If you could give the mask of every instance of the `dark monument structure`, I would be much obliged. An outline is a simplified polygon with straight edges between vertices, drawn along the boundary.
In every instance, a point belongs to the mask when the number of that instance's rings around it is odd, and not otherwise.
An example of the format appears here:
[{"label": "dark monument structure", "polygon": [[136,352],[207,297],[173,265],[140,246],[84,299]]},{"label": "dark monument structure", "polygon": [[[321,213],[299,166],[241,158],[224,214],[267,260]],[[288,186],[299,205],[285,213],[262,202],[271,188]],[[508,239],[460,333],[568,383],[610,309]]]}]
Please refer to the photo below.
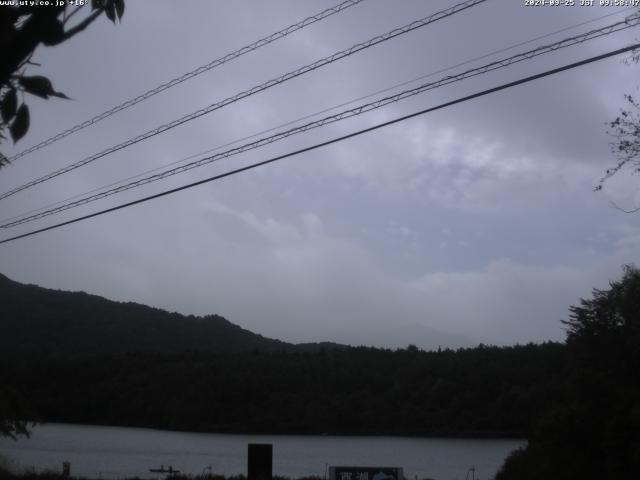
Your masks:
[{"label": "dark monument structure", "polygon": [[247,480],[272,480],[273,450],[273,444],[248,444],[248,471]]}]

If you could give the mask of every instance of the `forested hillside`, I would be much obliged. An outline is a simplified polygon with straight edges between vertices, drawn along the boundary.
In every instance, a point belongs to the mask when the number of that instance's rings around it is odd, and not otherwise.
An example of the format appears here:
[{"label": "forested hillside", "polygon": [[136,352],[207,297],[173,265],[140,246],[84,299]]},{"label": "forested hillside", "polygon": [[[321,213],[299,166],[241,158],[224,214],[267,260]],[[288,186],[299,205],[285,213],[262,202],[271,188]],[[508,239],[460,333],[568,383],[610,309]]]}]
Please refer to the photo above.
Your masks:
[{"label": "forested hillside", "polygon": [[395,351],[366,348],[300,353],[260,353],[228,354],[190,353],[166,355],[142,353],[43,363],[5,362],[0,371],[8,373],[6,379],[29,399],[42,420],[97,424],[141,426],[198,431],[231,432],[364,434],[506,437],[522,437],[528,432],[531,418],[562,381],[565,348],[557,343],[503,348],[485,347],[455,351],[423,352],[413,348]]},{"label": "forested hillside", "polygon": [[322,345],[311,344],[295,346],[291,344],[267,338],[244,329],[217,315],[210,315],[202,317],[186,316],[139,304],[117,302],[82,292],[71,292],[48,289],[33,285],[24,285],[0,275],[0,304],[3,312],[0,324],[0,338],[7,339],[0,350],[0,355],[9,358],[62,358],[135,352],[181,352],[191,350],[218,352],[267,351],[315,349]]},{"label": "forested hillside", "polygon": [[[509,458],[499,478],[631,478],[629,466],[638,464],[640,385],[639,380],[640,271],[628,266],[623,279],[570,309],[567,342],[507,347],[479,346],[471,349],[423,351],[413,346],[398,350],[347,347],[327,344],[300,347],[257,336],[218,317],[204,318],[186,317],[134,304],[123,304],[80,293],[57,292],[2,279],[1,300],[7,312],[0,323],[4,348],[0,357],[0,385],[8,385],[22,397],[21,407],[37,420],[220,432],[351,434],[491,437],[527,437],[530,445]],[[75,349],[74,342],[87,342]]]},{"label": "forested hillside", "polygon": [[0,336],[6,340],[0,356],[0,380],[21,394],[28,408],[39,420],[226,432],[373,434],[466,436],[525,436],[538,406],[559,384],[564,366],[564,345],[554,344],[466,349],[425,352],[413,347],[396,351],[368,348],[349,348],[334,344],[293,345],[251,333],[218,316],[188,317],[138,304],[115,302],[86,293],[57,291],[18,283],[0,276],[0,301],[6,314],[0,322]]}]

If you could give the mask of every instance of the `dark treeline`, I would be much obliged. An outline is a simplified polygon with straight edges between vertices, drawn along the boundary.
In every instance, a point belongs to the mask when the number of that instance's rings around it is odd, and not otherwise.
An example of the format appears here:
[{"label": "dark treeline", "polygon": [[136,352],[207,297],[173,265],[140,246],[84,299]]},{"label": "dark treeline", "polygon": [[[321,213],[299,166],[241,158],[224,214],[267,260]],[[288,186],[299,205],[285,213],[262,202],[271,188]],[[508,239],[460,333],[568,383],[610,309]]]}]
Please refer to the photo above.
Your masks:
[{"label": "dark treeline", "polygon": [[[640,466],[640,270],[627,266],[622,279],[570,309],[566,342],[508,347],[489,347],[425,352],[413,347],[395,351],[324,344],[297,346],[260,337],[217,317],[186,317],[139,305],[118,303],[80,293],[58,292],[19,284],[0,276],[0,298],[6,314],[0,322],[0,389],[10,386],[10,395],[0,395],[0,427],[20,410],[39,420],[217,432],[347,434],[492,437],[527,437],[528,446],[510,455],[498,476],[498,480],[637,478]],[[139,313],[144,328],[130,324]]]},{"label": "dark treeline", "polygon": [[565,347],[552,344],[497,348],[485,347],[455,351],[423,352],[415,348],[397,351],[326,344],[295,345],[257,335],[214,315],[205,317],[185,316],[138,304],[117,302],[80,292],[68,292],[21,284],[0,275],[0,303],[5,314],[0,322],[0,338],[4,339],[0,355],[0,386],[7,385],[22,398],[21,409],[44,421],[137,426],[199,431],[236,432],[425,435],[502,437],[526,435],[538,407],[561,383]]},{"label": "dark treeline", "polygon": [[546,399],[533,421],[528,446],[511,455],[496,479],[501,480],[526,480],[551,479],[564,480],[637,479],[640,473],[640,270],[628,266],[621,281],[612,282],[609,290],[594,290],[593,299],[581,300],[579,305],[570,308],[570,320],[565,322],[568,329],[564,383],[557,396]]},{"label": "dark treeline", "polygon": [[286,351],[219,354],[196,352],[177,354],[142,353],[44,362],[2,361],[0,367],[6,381],[22,393],[41,420],[95,424],[140,426],[182,430],[224,432],[366,434],[496,437],[523,437],[528,433],[531,421],[540,406],[561,387],[565,360],[565,347],[558,343],[511,347],[480,347],[455,351],[423,352],[414,347],[395,351],[367,348],[299,353]]}]

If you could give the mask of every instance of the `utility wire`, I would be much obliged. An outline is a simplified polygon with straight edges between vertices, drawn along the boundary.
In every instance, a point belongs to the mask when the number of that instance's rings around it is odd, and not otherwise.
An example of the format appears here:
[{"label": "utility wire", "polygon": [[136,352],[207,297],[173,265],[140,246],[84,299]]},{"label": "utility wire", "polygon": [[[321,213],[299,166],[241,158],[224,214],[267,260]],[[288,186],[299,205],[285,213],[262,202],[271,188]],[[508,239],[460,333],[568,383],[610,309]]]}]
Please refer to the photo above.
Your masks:
[{"label": "utility wire", "polygon": [[345,10],[360,3],[365,0],[347,0],[337,5],[312,16],[241,48],[225,55],[143,93],[72,127],[49,138],[12,156],[8,160],[13,161],[54,143],[59,140],[101,121],[127,108],[131,107],[164,91],[199,75],[238,58],[243,55],[258,49],[328,17]]},{"label": "utility wire", "polygon": [[451,7],[405,25],[336,53],[278,77],[251,88],[219,102],[206,107],[149,131],[110,148],[24,184],[0,195],[0,200],[63,174],[81,167],[107,155],[176,127],[182,124],[195,119],[267,89],[347,57],[358,52],[448,17],[467,9],[487,1],[488,0],[468,0]]},{"label": "utility wire", "polygon": [[316,112],[229,142],[188,156],[125,178],[61,200],[0,220],[0,228],[6,227],[1,223],[6,223],[12,220],[30,215],[82,197],[129,181],[174,165],[180,164],[192,159],[239,143],[274,131],[337,109],[416,82],[454,69],[495,55],[543,39],[613,16],[635,9],[635,7],[630,7],[625,9],[604,15],[548,33],[469,59],[465,61],[391,86]]},{"label": "utility wire", "polygon": [[281,160],[314,150],[394,124],[428,113],[484,96],[562,72],[618,55],[640,48],[640,42],[632,45],[546,71],[463,97],[382,123],[291,152],[239,168],[201,180],[106,209],[53,225],[2,240],[0,240],[0,244],[6,243],[41,233],[129,207],[208,183]]},{"label": "utility wire", "polygon": [[630,28],[640,24],[640,13],[628,17],[622,21],[550,44],[481,66],[400,92],[396,94],[334,114],[312,122],[286,130],[202,159],[89,196],[31,215],[1,224],[0,228],[9,228],[36,220],[135,188],[226,158],[287,138],[291,136],[362,114],[414,96],[436,88],[503,68],[547,53],[552,52]]}]

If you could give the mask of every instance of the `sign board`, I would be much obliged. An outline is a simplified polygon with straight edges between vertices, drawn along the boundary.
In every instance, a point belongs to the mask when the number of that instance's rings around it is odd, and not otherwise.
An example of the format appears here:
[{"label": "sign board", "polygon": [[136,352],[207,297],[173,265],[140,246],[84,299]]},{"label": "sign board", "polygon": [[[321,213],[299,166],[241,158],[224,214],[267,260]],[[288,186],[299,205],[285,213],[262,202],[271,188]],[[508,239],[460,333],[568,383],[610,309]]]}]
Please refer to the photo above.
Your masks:
[{"label": "sign board", "polygon": [[379,467],[363,466],[359,467],[353,466],[333,466],[329,468],[330,480],[404,480],[403,472],[402,468],[396,467]]}]

